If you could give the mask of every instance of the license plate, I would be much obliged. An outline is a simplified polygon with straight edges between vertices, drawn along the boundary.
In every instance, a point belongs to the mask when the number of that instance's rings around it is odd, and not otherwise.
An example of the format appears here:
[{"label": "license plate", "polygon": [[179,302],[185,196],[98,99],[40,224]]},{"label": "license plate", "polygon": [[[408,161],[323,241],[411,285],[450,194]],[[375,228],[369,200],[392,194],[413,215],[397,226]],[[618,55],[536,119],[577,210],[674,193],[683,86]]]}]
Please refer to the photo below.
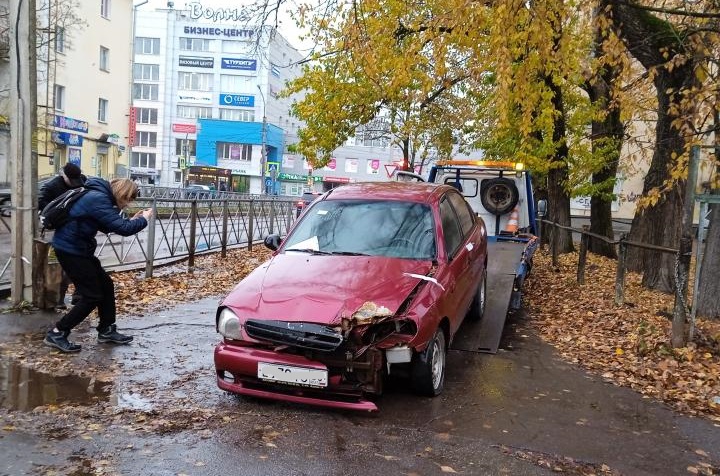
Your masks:
[{"label": "license plate", "polygon": [[291,385],[308,387],[321,388],[327,387],[327,370],[306,368],[300,367],[259,362],[257,373],[258,378],[265,381],[279,382]]}]

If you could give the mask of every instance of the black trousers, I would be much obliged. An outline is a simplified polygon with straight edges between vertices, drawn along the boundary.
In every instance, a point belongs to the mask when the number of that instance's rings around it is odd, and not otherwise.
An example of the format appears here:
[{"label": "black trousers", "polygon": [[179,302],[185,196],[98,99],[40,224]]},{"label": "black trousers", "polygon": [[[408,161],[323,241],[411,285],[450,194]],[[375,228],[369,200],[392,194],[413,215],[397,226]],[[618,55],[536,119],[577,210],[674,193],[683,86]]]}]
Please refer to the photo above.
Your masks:
[{"label": "black trousers", "polygon": [[114,290],[114,284],[108,273],[103,269],[98,258],[74,255],[56,249],[55,253],[62,268],[74,284],[77,291],[80,295],[80,300],[57,322],[56,327],[61,331],[70,331],[81,322],[96,308],[98,309],[99,321],[97,331],[103,331],[110,325],[115,323],[116,317],[116,308]]}]

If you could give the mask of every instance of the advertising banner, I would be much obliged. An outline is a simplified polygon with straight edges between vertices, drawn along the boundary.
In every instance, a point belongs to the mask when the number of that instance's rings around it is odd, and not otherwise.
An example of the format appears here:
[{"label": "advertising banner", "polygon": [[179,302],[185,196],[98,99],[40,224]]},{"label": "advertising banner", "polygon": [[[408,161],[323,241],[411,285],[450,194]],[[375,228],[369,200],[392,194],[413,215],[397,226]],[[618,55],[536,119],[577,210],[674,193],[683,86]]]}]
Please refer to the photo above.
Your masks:
[{"label": "advertising banner", "polygon": [[195,57],[191,57],[179,56],[179,66],[184,67],[210,68],[214,68],[214,58]]},{"label": "advertising banner", "polygon": [[254,95],[248,95],[225,93],[220,93],[219,100],[219,104],[222,106],[247,107],[254,107]]},{"label": "advertising banner", "polygon": [[256,71],[257,67],[257,60],[253,59],[234,58],[230,58],[223,57],[221,60],[221,69],[227,69],[247,71]]}]

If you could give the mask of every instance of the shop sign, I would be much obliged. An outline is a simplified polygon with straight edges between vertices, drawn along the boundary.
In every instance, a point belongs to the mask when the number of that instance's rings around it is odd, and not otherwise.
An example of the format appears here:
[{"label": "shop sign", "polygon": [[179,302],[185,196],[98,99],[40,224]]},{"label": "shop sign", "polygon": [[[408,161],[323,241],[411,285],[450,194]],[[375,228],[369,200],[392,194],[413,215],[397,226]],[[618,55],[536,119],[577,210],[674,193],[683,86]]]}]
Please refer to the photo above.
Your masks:
[{"label": "shop sign", "polygon": [[257,60],[253,59],[245,59],[227,58],[223,57],[221,60],[221,69],[228,69],[248,71],[255,71],[257,68]]},{"label": "shop sign", "polygon": [[184,67],[210,68],[214,67],[214,58],[192,57],[179,56],[179,66]]},{"label": "shop sign", "polygon": [[172,126],[172,131],[176,133],[184,133],[195,134],[197,130],[197,128],[195,124],[189,124],[173,123]]},{"label": "shop sign", "polygon": [[323,180],[327,182],[342,183],[348,183],[350,182],[350,178],[346,177],[339,177],[326,176]]},{"label": "shop sign", "polygon": [[223,106],[248,107],[254,107],[254,96],[252,95],[231,94],[227,93],[220,93],[219,104]]},{"label": "shop sign", "polygon": [[317,181],[322,181],[324,177],[320,176],[304,175],[298,174],[280,173],[276,176],[278,180],[298,182],[304,182],[310,179]]},{"label": "shop sign", "polygon": [[201,92],[182,92],[178,94],[178,101],[183,102],[191,102],[204,103],[208,104],[212,103],[212,94],[205,94]]},{"label": "shop sign", "polygon": [[53,118],[53,126],[56,127],[75,131],[84,133],[88,133],[88,122],[64,116],[54,115]]},{"label": "shop sign", "polygon": [[81,160],[82,150],[78,148],[74,148],[70,147],[68,150],[67,156],[68,158],[68,162],[72,163],[77,166],[81,168]]},{"label": "shop sign", "polygon": [[52,134],[52,139],[54,143],[61,145],[65,145],[82,147],[83,143],[83,136],[67,132],[58,131],[54,131]]}]

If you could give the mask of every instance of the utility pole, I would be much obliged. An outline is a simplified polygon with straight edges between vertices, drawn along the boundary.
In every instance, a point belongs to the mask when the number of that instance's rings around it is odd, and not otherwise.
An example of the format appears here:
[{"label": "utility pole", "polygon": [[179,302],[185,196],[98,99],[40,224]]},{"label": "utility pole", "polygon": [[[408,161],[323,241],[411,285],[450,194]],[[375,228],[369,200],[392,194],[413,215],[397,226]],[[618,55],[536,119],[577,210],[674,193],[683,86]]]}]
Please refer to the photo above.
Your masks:
[{"label": "utility pole", "polygon": [[37,98],[36,29],[36,0],[27,0],[22,2],[10,1],[10,8],[10,60],[11,64],[10,87],[11,114],[10,155],[16,159],[12,161],[12,201],[14,205],[12,212],[11,256],[13,273],[11,288],[11,300],[14,305],[33,301],[32,288],[33,242],[36,229],[35,201],[37,194]]},{"label": "utility pole", "polygon": [[268,188],[266,184],[267,152],[267,129],[266,106],[265,98],[262,89],[258,83],[257,87],[260,93],[263,103],[262,135],[261,142],[261,175],[262,183],[261,185],[265,195],[268,193]]}]

